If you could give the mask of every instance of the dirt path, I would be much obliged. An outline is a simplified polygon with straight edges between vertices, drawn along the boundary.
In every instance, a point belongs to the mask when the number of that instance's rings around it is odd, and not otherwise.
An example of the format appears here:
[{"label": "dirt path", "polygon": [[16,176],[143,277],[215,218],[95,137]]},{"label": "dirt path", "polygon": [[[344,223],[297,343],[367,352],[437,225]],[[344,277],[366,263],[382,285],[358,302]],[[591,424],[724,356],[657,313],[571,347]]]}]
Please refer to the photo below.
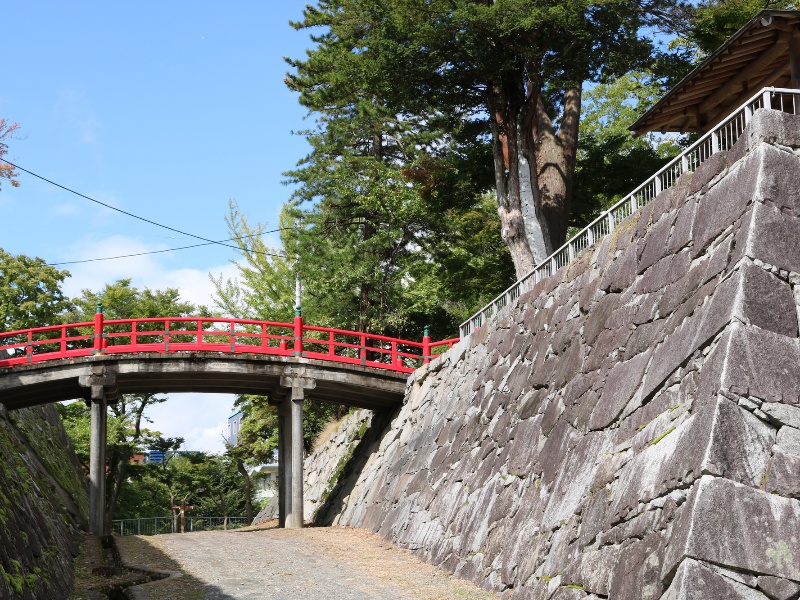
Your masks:
[{"label": "dirt path", "polygon": [[298,600],[303,599],[352,600],[497,600],[501,595],[482,591],[471,583],[456,579],[425,563],[408,551],[393,546],[374,534],[361,530],[345,528],[316,528],[290,530],[276,529],[227,531],[120,538],[118,545],[124,560],[127,564],[172,571],[172,578],[139,586],[136,597],[144,599],[157,598],[225,600]]}]

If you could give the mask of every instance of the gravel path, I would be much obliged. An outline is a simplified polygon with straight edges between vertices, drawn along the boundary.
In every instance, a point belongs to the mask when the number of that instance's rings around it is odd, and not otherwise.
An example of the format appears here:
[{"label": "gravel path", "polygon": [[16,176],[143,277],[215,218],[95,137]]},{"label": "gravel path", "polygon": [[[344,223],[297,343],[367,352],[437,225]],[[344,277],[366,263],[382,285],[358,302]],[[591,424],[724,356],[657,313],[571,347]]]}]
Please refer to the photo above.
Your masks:
[{"label": "gravel path", "polygon": [[182,584],[187,591],[186,598],[204,598],[210,600],[297,600],[302,599],[357,600],[492,600],[499,599],[500,595],[482,591],[471,583],[451,577],[422,561],[410,552],[396,547],[371,532],[347,528],[311,528],[300,530],[275,529],[220,531],[120,539],[120,550],[126,563],[161,568],[175,573],[171,579],[140,586],[137,598],[166,598],[170,585]]}]

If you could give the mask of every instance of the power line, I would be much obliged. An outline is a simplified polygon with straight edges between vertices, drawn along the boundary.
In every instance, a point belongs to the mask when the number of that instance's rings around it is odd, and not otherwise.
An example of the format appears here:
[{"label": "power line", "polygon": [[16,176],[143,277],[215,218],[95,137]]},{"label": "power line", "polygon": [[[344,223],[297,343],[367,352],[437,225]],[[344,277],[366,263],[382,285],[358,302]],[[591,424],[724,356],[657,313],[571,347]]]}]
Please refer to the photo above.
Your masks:
[{"label": "power line", "polygon": [[[206,244],[199,244],[194,247],[215,244],[241,251],[241,248],[219,241],[212,240],[177,229],[131,213],[90,197],[35,173],[11,162],[5,159],[0,159],[15,168],[71,193],[95,203],[125,215],[150,224],[206,242]],[[261,254],[269,255],[268,253],[252,251]],[[75,264],[73,263],[52,263],[55,264]],[[107,260],[105,259],[91,259],[94,260]],[[74,261],[77,262],[89,262],[87,261]],[[165,251],[155,251],[154,253]]]},{"label": "power line", "polygon": [[[246,238],[250,238],[291,228],[280,228],[275,230],[265,231],[260,233],[219,241],[215,241],[173,248],[135,253],[131,254],[71,261],[48,263],[48,266],[58,266],[94,262],[127,258],[163,253],[194,248],[216,244],[226,241],[234,241]],[[282,258],[287,258],[286,255],[250,250],[250,252],[266,256]]]}]

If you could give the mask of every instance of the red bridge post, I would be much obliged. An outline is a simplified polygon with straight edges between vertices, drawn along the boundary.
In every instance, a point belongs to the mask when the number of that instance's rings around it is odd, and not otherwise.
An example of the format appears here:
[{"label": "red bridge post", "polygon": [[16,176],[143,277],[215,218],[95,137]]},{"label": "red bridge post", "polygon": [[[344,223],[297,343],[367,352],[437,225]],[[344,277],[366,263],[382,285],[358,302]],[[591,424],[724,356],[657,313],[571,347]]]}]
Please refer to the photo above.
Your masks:
[{"label": "red bridge post", "polygon": [[298,304],[296,307],[294,322],[294,347],[292,355],[298,357],[302,357],[303,353],[303,321],[301,313],[301,308]]},{"label": "red bridge post", "polygon": [[102,310],[102,304],[98,302],[94,322],[93,350],[93,354],[102,354],[105,347],[104,340],[104,316]]},{"label": "red bridge post", "polygon": [[430,343],[429,326],[426,325],[424,328],[423,345],[422,351],[423,357],[423,363],[426,364],[431,361],[431,352]]}]

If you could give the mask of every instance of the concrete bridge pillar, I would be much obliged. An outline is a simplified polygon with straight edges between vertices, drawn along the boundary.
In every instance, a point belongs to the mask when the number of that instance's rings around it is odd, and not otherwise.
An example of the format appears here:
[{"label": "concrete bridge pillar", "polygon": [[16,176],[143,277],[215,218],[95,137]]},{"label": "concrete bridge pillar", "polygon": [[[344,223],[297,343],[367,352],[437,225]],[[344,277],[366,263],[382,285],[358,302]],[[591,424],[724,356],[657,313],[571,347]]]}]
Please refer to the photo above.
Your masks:
[{"label": "concrete bridge pillar", "polygon": [[90,403],[91,415],[90,450],[89,530],[92,535],[104,535],[105,511],[105,457],[107,430],[107,401],[102,386],[97,394],[93,392]]},{"label": "concrete bridge pillar", "polygon": [[92,535],[106,535],[110,532],[105,528],[105,485],[106,479],[105,456],[107,432],[107,413],[108,401],[116,398],[115,379],[113,375],[98,372],[79,377],[79,384],[89,390],[89,399],[91,420],[90,443],[90,451],[89,530]]},{"label": "concrete bridge pillar", "polygon": [[291,490],[291,484],[290,480],[291,472],[291,468],[289,464],[291,461],[290,445],[287,433],[287,404],[286,400],[277,401],[278,409],[278,472],[279,490],[278,494],[279,504],[279,527],[284,528],[286,525],[287,506],[292,502],[290,498],[287,499],[287,490]]},{"label": "concrete bridge pillar", "polygon": [[284,375],[281,379],[281,385],[291,390],[291,394],[282,400],[279,409],[279,512],[279,525],[288,528],[302,528],[304,523],[303,504],[303,470],[304,458],[303,435],[303,403],[306,392],[317,385],[314,379],[293,375]]}]

